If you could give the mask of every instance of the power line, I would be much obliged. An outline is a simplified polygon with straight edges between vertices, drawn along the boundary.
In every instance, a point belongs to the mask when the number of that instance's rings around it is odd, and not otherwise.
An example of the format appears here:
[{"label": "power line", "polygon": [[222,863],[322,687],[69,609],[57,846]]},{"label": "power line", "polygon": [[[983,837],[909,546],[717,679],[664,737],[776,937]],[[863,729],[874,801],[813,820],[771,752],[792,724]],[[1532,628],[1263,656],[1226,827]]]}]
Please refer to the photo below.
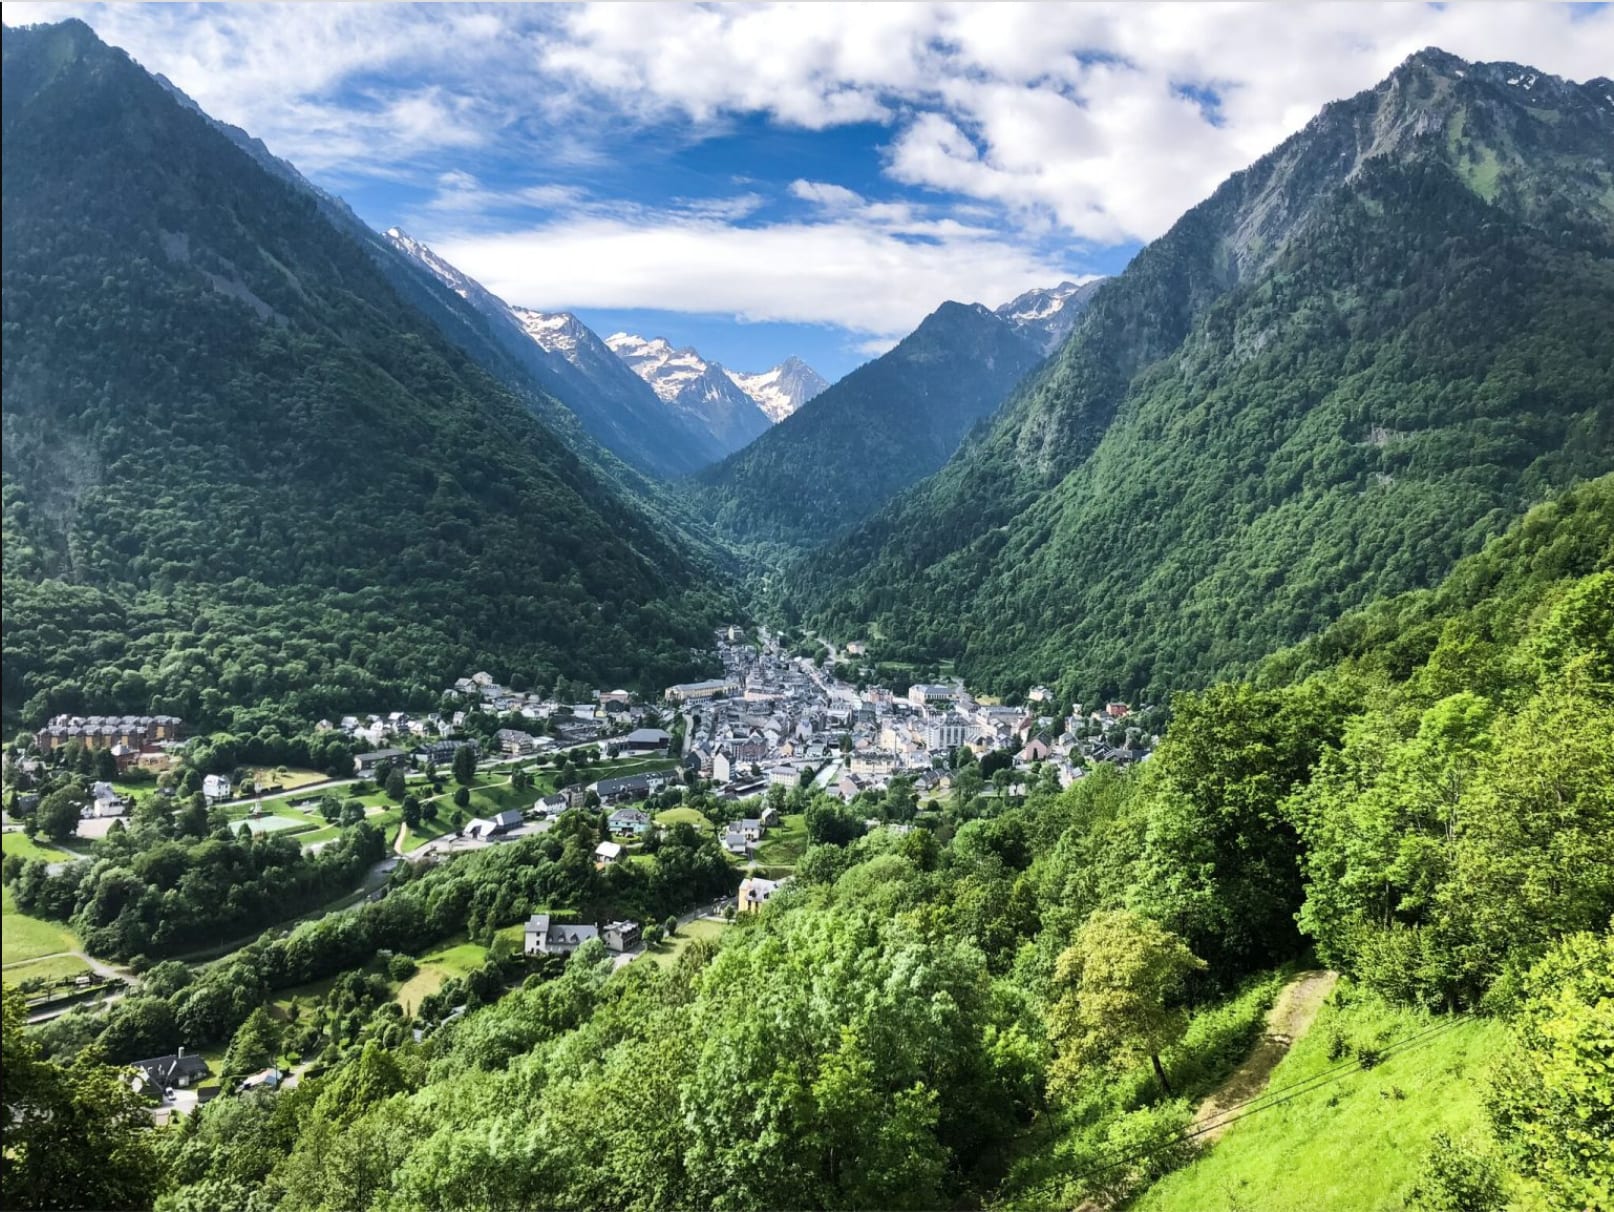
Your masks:
[{"label": "power line", "polygon": [[[1363,1066],[1360,1057],[1274,1090],[1270,1089],[1218,1112],[1212,1119],[1170,1140],[1088,1169],[1073,1176],[1078,1182],[1181,1146],[1208,1132],[1281,1105],[1318,1089],[1355,1071],[1364,1071],[1372,1066]],[[1379,1054],[1379,1059],[1405,1051],[1412,1046],[1461,1025],[1463,1020],[1454,1018],[1386,1045]],[[1274,1099],[1261,1106],[1252,1105],[1268,1099]]]}]

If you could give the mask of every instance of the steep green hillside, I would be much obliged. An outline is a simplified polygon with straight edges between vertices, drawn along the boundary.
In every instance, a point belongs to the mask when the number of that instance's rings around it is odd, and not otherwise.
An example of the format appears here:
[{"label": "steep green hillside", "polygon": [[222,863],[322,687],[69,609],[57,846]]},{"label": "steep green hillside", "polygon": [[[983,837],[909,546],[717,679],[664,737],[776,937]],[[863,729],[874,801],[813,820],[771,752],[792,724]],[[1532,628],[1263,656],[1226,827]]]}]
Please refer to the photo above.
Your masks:
[{"label": "steep green hillside", "polygon": [[956,449],[972,425],[992,412],[1041,358],[1039,350],[1009,322],[983,307],[946,303],[892,350],[840,380],[739,452],[697,477],[701,506],[722,534],[738,542],[780,544],[797,548],[817,546],[870,515],[902,489],[939,468]]},{"label": "steep green hillside", "polygon": [[[1309,1033],[1275,1071],[1265,1095],[1240,1111],[1226,1134],[1188,1167],[1164,1178],[1131,1206],[1141,1212],[1297,1212],[1324,1208],[1332,1212],[1389,1212],[1406,1207],[1437,1133],[1466,1141],[1489,1132],[1482,1101],[1496,1054],[1507,1044],[1507,1027],[1497,1020],[1443,1019],[1387,1006],[1342,992],[1321,1013]],[[1384,1060],[1365,1069],[1356,1064],[1358,1049],[1385,1052]]]},{"label": "steep green hillside", "polygon": [[1125,690],[1155,695],[1239,670],[1371,598],[1436,582],[1450,565],[1553,490],[1614,467],[1614,369],[1607,317],[1614,312],[1614,111],[1605,82],[1576,85],[1539,75],[1529,93],[1513,84],[1527,70],[1422,52],[1374,90],[1329,107],[1302,132],[1221,187],[1100,292],[1059,354],[950,465],[786,580],[785,605],[836,636],[886,635],[888,657],[953,658],[964,676],[999,689],[1046,681],[1086,695]]},{"label": "steep green hillside", "polygon": [[653,684],[696,668],[718,605],[709,577],[685,553],[395,293],[364,249],[322,217],[315,200],[264,168],[82,24],[4,32],[4,277],[5,707],[31,718],[56,710],[170,711],[192,720],[219,719],[229,706],[269,700],[301,715],[430,696],[443,680],[482,665],[531,682],[566,675]]}]

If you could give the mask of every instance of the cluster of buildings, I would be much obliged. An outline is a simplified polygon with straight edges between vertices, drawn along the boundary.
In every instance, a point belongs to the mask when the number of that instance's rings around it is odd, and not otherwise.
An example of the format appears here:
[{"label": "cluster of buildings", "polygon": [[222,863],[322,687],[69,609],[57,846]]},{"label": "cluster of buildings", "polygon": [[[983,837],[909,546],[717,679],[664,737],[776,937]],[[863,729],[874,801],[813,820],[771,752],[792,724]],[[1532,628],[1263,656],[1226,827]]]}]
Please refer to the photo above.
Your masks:
[{"label": "cluster of buildings", "polygon": [[34,734],[34,744],[41,754],[49,754],[75,741],[92,750],[106,749],[111,751],[120,772],[136,765],[143,765],[153,769],[166,769],[172,759],[171,751],[183,740],[184,728],[182,719],[167,715],[76,716],[59,714]]},{"label": "cluster of buildings", "polygon": [[620,739],[615,734],[642,721],[648,711],[623,689],[596,692],[592,702],[564,703],[538,693],[513,690],[498,683],[485,671],[460,679],[445,691],[445,698],[459,705],[452,709],[416,714],[403,711],[325,719],[316,724],[317,731],[337,730],[370,750],[356,758],[356,773],[366,777],[382,762],[391,763],[406,758],[423,765],[427,760],[446,766],[459,746],[476,743],[460,739],[470,711],[482,711],[531,720],[531,727],[511,726],[497,730],[492,739],[491,752],[508,757],[533,756],[556,748],[611,738],[609,743],[629,753],[666,752],[670,737],[658,729],[636,728]]},{"label": "cluster of buildings", "polygon": [[589,940],[599,938],[609,951],[619,954],[636,949],[643,942],[640,923],[626,920],[610,922],[602,927],[584,924],[558,923],[548,914],[533,914],[524,925],[524,952],[527,956],[550,955],[569,955]]},{"label": "cluster of buildings", "polygon": [[810,659],[791,656],[764,630],[759,647],[718,638],[726,677],[668,690],[686,718],[686,768],[736,798],[757,794],[771,785],[797,786],[811,772],[819,787],[849,801],[864,790],[881,788],[896,775],[911,779],[920,791],[946,788],[948,757],[963,746],[979,755],[1010,750],[1018,767],[1051,766],[1065,786],[1081,776],[1089,761],[1132,762],[1145,758],[1153,739],[1123,724],[1132,709],[1121,702],[1055,716],[1053,691],[1034,687],[1024,707],[979,702],[959,684],[915,683],[902,696],[880,686],[858,688],[817,667]]}]

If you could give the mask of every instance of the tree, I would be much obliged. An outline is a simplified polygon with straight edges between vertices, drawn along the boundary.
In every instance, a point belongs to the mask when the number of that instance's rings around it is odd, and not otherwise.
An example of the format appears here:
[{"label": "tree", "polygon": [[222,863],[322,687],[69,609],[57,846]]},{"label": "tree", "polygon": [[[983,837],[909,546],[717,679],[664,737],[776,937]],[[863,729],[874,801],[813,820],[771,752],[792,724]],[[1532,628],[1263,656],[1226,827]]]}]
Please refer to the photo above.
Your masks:
[{"label": "tree", "polygon": [[1051,1070],[1054,1083],[1070,1085],[1084,1065],[1095,1063],[1124,1067],[1147,1057],[1164,1093],[1172,1092],[1158,1054],[1182,1037],[1187,1023],[1186,1011],[1168,1004],[1189,974],[1207,967],[1180,938],[1150,920],[1124,910],[1095,911],[1079,931],[1074,942],[1057,959],[1054,982],[1057,997],[1048,1013],[1050,1035],[1060,1052]]},{"label": "tree", "polygon": [[37,814],[38,830],[52,841],[59,842],[76,835],[85,799],[84,794],[74,785],[70,784],[45,796],[41,802]]},{"label": "tree", "polygon": [[118,767],[116,759],[109,748],[99,748],[94,751],[93,772],[96,779],[104,781],[110,781],[116,779],[118,774]]},{"label": "tree", "polygon": [[455,749],[452,764],[452,771],[455,781],[464,787],[474,782],[476,767],[476,755],[474,750],[469,744],[460,746]]},{"label": "tree", "polygon": [[0,1068],[5,1074],[3,1115],[0,1119],[0,1143],[6,1163],[0,1170],[0,1203],[9,1208],[50,1207],[105,1208],[150,1207],[163,1180],[150,1119],[138,1096],[129,1089],[117,1069],[82,1058],[67,1068],[41,1059],[38,1042],[24,1034],[26,1011],[23,996],[8,985],[3,991],[3,1042],[0,1046]]},{"label": "tree", "polygon": [[245,1020],[234,1034],[223,1063],[223,1073],[229,1078],[240,1078],[272,1065],[278,1054],[281,1041],[281,1028],[264,1007],[259,1005]]},{"label": "tree", "polygon": [[679,926],[678,917],[674,914],[669,914],[663,924],[663,929],[664,933],[667,937],[671,937],[675,935]]},{"label": "tree", "polygon": [[385,783],[385,790],[388,797],[396,802],[401,800],[405,797],[407,784],[405,773],[400,767],[394,767],[388,773]]},{"label": "tree", "polygon": [[1614,1068],[1610,1065],[1608,1040],[1614,1037],[1614,935],[1583,933],[1564,938],[1529,974],[1513,1031],[1513,1045],[1504,1052],[1489,1093],[1488,1109],[1501,1143],[1524,1173],[1538,1181],[1550,1207],[1560,1212],[1614,1206],[1614,1156],[1608,1144],[1614,1137]]},{"label": "tree", "polygon": [[422,811],[420,802],[413,794],[404,796],[401,808],[403,823],[412,830],[419,826],[422,818]]},{"label": "tree", "polygon": [[469,789],[464,786],[457,787],[453,794],[453,801],[456,807],[460,809],[465,809],[469,807],[470,801],[470,796]]}]

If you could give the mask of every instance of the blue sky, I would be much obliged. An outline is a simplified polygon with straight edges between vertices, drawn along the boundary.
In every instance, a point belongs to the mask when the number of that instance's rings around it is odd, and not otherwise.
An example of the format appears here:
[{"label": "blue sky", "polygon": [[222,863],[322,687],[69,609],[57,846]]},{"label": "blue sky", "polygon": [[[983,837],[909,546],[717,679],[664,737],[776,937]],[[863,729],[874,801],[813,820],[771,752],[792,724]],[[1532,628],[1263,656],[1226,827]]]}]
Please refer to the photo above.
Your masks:
[{"label": "blue sky", "polygon": [[398,224],[513,304],[576,312],[603,335],[619,329],[669,337],[739,370],[760,370],[795,352],[833,379],[893,343],[946,298],[997,304],[1031,286],[1113,272],[1219,182],[1301,127],[1325,103],[1372,85],[1415,49],[1434,44],[1468,58],[1509,59],[1579,80],[1608,72],[1614,60],[1614,15],[1606,8],[1507,4],[1197,5],[370,5],[366,4],[106,5],[7,3],[8,25],[77,15],[152,71],[164,73],[214,115],[248,129],[379,228]]}]

